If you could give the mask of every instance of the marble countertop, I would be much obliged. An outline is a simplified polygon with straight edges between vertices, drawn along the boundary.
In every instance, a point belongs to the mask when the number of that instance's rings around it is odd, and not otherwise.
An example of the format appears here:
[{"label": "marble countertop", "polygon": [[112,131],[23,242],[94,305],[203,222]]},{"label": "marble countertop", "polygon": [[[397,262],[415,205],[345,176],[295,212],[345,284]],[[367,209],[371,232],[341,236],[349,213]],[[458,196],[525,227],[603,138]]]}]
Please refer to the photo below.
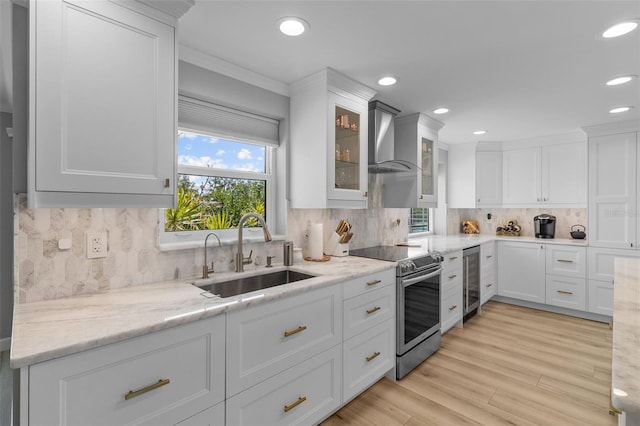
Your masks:
[{"label": "marble countertop", "polygon": [[553,244],[583,246],[587,247],[587,240],[565,239],[543,239],[532,237],[523,236],[517,237],[499,236],[491,234],[460,234],[458,235],[436,235],[423,237],[409,238],[409,244],[420,244],[423,250],[428,251],[437,251],[443,253],[467,248],[491,241],[513,241],[535,243]]},{"label": "marble countertop", "polygon": [[[187,279],[132,286],[95,294],[76,296],[18,305],[14,308],[11,356],[11,368],[19,368],[66,355],[87,350],[141,335],[210,317],[263,302],[289,296],[359,276],[382,271],[395,267],[395,263],[356,257],[333,257],[327,262],[303,262],[288,268],[277,264],[268,270],[261,266],[245,273],[214,273],[209,280]],[[317,276],[310,279],[227,298],[212,297],[190,283],[203,284],[276,271],[288,269]]]},{"label": "marble countertop", "polygon": [[615,407],[635,418],[640,418],[640,259],[624,258],[616,258],[615,263],[614,288],[613,339],[612,364],[612,402]]}]

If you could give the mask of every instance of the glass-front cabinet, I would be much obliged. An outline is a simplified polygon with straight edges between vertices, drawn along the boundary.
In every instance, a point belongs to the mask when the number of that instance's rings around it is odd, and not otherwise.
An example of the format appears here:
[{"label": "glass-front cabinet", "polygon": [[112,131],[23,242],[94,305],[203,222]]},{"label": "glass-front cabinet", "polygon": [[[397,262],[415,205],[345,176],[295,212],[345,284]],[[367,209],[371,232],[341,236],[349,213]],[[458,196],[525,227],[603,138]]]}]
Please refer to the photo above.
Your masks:
[{"label": "glass-front cabinet", "polygon": [[289,154],[290,162],[289,195],[291,208],[368,208],[368,149],[368,102],[375,95],[375,91],[332,69],[328,68],[320,72],[293,84],[290,105],[291,115]]},{"label": "glass-front cabinet", "polygon": [[421,169],[420,176],[419,195],[420,193],[419,201],[425,199],[425,197],[430,198],[434,197],[436,195],[436,191],[434,174],[435,170],[434,157],[434,150],[435,148],[434,141],[433,141],[421,136],[420,149],[421,160],[420,165]]}]

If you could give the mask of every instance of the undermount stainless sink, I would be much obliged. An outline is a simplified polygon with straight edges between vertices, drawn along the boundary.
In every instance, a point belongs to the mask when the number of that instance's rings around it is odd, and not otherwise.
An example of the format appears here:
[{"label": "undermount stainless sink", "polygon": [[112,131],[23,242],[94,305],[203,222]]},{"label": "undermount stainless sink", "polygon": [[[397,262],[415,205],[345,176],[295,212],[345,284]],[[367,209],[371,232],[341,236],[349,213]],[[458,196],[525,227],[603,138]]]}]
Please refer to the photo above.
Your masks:
[{"label": "undermount stainless sink", "polygon": [[234,280],[199,286],[202,289],[223,298],[231,297],[237,295],[298,281],[313,278],[314,276],[294,271],[285,270],[274,272],[261,275],[239,278]]}]

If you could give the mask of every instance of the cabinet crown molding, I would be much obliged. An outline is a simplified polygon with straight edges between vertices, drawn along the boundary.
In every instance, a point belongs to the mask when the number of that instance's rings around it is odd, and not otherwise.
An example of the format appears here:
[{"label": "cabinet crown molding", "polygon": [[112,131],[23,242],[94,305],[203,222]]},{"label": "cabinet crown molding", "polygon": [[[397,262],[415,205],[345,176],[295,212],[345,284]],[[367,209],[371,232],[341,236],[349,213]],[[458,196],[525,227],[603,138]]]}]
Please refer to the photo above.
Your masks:
[{"label": "cabinet crown molding", "polygon": [[108,0],[114,3],[134,10],[173,26],[177,26],[177,21],[195,4],[195,0]]},{"label": "cabinet crown molding", "polygon": [[318,84],[322,83],[327,86],[328,90],[337,94],[348,97],[355,97],[366,100],[367,102],[373,98],[377,92],[373,89],[329,67],[304,78],[290,85],[292,95],[299,92],[309,85]]},{"label": "cabinet crown molding", "polygon": [[416,113],[400,117],[395,119],[396,123],[414,123],[417,125],[421,125],[435,132],[437,132],[443,127],[445,123],[430,117],[422,113]]},{"label": "cabinet crown molding", "polygon": [[607,135],[621,133],[633,132],[640,131],[640,118],[635,120],[629,120],[582,127],[582,130],[590,137]]}]

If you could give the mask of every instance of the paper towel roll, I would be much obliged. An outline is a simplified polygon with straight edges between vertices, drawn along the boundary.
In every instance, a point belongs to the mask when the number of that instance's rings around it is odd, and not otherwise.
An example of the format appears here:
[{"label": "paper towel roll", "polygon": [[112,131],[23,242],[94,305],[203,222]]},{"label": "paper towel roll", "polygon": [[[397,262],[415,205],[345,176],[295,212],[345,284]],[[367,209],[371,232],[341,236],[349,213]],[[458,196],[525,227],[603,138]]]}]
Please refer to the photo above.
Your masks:
[{"label": "paper towel roll", "polygon": [[309,237],[309,255],[313,260],[318,260],[323,258],[323,224],[321,223],[311,224],[311,227]]}]

